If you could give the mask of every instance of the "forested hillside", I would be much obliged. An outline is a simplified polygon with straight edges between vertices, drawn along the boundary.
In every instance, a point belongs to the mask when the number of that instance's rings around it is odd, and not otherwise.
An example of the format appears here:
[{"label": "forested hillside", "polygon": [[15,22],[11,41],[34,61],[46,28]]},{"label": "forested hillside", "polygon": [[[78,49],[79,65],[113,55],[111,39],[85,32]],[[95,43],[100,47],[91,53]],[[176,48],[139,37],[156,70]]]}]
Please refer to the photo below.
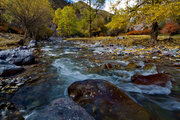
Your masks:
[{"label": "forested hillside", "polygon": [[[106,11],[99,9],[92,8],[92,35],[97,36],[101,35],[105,35],[108,34],[108,30],[107,27],[105,27],[106,24],[110,22],[113,15],[110,13]],[[90,16],[88,14],[89,10],[89,6],[85,3],[81,1],[78,2],[73,4],[73,6],[76,12],[77,19],[81,21],[82,21],[80,25],[88,26],[88,22],[84,23],[82,22],[85,22],[85,19],[89,19],[88,17]],[[86,34],[85,36],[87,36],[88,33],[83,33]],[[88,29],[87,27],[86,31]]]}]

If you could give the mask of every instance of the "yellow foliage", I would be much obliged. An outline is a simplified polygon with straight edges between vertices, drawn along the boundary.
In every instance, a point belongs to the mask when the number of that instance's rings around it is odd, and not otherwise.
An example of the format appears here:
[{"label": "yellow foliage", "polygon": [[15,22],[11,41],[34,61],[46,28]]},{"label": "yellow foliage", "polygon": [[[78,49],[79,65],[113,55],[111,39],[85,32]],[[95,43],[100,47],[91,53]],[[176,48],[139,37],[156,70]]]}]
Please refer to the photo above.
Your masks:
[{"label": "yellow foliage", "polygon": [[127,25],[133,25],[144,22],[149,23],[164,21],[166,17],[167,18],[171,18],[170,17],[175,19],[180,16],[180,1],[178,0],[174,1],[164,0],[143,0],[143,2],[138,0],[136,0],[135,1],[133,6],[129,3],[135,0],[132,0],[125,0],[126,6],[127,7],[119,9],[117,6],[119,6],[122,2],[122,0],[118,0],[112,7],[113,11],[114,9],[115,14],[113,17],[111,22],[107,24],[107,27],[111,28],[109,29],[123,28]]},{"label": "yellow foliage", "polygon": [[53,22],[57,24],[58,26],[58,28],[57,29],[60,36],[66,36],[68,37],[74,34],[75,34],[76,30],[76,26],[77,22],[75,11],[72,6],[67,6],[62,9],[58,8],[55,12],[55,16],[53,20]]},{"label": "yellow foliage", "polygon": [[1,4],[3,8],[5,8],[6,11],[5,16],[11,16],[12,20],[16,22],[21,26],[27,37],[34,37],[39,36],[39,32],[44,30],[44,28],[47,28],[49,22],[51,17],[53,16],[53,11],[51,7],[51,5],[48,0],[1,0]]}]

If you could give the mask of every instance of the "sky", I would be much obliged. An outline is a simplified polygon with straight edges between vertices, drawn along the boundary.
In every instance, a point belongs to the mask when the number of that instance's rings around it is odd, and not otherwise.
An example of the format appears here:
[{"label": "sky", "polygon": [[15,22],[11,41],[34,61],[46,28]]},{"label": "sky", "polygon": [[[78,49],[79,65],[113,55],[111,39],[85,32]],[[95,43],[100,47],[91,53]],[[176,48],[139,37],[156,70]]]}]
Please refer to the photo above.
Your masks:
[{"label": "sky", "polygon": [[[110,6],[111,6],[111,3],[115,3],[117,0],[106,0],[105,7],[103,9],[107,11],[110,12]],[[73,0],[74,2],[80,1],[80,0]],[[81,1],[83,1],[81,0]]]},{"label": "sky", "polygon": [[118,0],[106,0],[105,6],[104,9],[105,10],[109,12],[110,12],[110,8],[111,4],[116,2]]},{"label": "sky", "polygon": [[[106,0],[106,2],[104,10],[109,11],[107,12],[111,12],[110,8],[111,6],[111,4],[113,4],[117,2],[119,0]],[[122,0],[121,4],[118,6],[116,7],[121,8],[125,8],[126,6],[125,7],[126,3],[125,5],[126,0]],[[129,3],[129,5],[133,6],[131,5],[135,4],[135,0],[131,0]]]},{"label": "sky", "polygon": [[[109,12],[113,12],[110,10],[111,4],[118,2],[117,1],[119,0],[106,0],[106,1],[105,5],[103,9]],[[125,2],[123,2],[117,7],[121,8],[119,7],[124,8],[125,8]],[[72,0],[76,2],[80,0]],[[132,0],[131,4],[133,4],[133,0]],[[124,1],[125,1],[126,0],[124,0]]]},{"label": "sky", "polygon": [[[104,9],[105,10],[109,12],[111,12],[110,8],[112,4],[116,3],[118,0],[106,0],[105,6]],[[120,7],[124,8],[125,6],[125,4],[123,3],[118,7]]]}]

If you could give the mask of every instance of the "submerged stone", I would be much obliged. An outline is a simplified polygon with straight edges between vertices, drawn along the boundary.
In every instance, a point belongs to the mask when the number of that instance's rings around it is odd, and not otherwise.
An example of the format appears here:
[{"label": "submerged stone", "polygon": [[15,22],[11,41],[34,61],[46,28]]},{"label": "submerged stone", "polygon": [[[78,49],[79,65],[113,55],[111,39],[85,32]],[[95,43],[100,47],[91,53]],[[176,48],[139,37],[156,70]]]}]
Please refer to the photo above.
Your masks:
[{"label": "submerged stone", "polygon": [[122,91],[119,88],[112,84],[104,80],[100,80],[96,79],[97,80],[92,80],[87,80],[75,82],[68,88],[68,90],[69,96],[77,103],[86,109],[89,113],[95,117],[95,119],[102,120],[150,120],[150,117],[147,111],[142,107],[132,100]]},{"label": "submerged stone", "polygon": [[156,70],[156,66],[153,64],[146,64],[143,68],[143,70],[149,71]]},{"label": "submerged stone", "polygon": [[133,71],[140,67],[141,66],[139,66],[135,63],[134,62],[130,62],[126,67],[126,70]]},{"label": "submerged stone", "polygon": [[117,62],[109,62],[111,63],[104,64],[104,69],[117,69],[115,70],[120,69],[124,69],[125,65],[121,64]]},{"label": "submerged stone", "polygon": [[26,120],[22,117],[24,116],[18,111],[10,111],[12,112],[7,112],[7,116],[5,120]]},{"label": "submerged stone", "polygon": [[25,69],[19,66],[13,65],[15,64],[10,64],[10,63],[4,60],[1,60],[0,58],[0,77],[8,77],[12,75],[14,75],[23,71]]},{"label": "submerged stone", "polygon": [[85,110],[74,102],[69,98],[60,98],[55,100],[51,103],[52,104],[43,109],[37,112],[35,112],[29,116],[26,120],[94,120],[94,118],[88,114]]}]

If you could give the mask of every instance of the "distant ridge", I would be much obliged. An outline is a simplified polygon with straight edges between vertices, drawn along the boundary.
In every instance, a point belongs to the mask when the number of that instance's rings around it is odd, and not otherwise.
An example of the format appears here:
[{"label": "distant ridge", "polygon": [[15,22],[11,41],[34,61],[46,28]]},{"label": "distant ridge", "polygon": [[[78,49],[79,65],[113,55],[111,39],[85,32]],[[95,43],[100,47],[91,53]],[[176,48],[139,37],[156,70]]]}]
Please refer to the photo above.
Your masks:
[{"label": "distant ridge", "polygon": [[[73,5],[79,12],[77,14],[78,17],[81,17],[82,13],[83,10],[89,7],[87,4],[81,1],[79,1],[73,4]],[[109,20],[112,16],[112,14],[104,10],[97,10],[96,13],[97,11],[97,16],[101,17],[105,19],[107,19],[107,21],[109,21],[108,18]]]}]

